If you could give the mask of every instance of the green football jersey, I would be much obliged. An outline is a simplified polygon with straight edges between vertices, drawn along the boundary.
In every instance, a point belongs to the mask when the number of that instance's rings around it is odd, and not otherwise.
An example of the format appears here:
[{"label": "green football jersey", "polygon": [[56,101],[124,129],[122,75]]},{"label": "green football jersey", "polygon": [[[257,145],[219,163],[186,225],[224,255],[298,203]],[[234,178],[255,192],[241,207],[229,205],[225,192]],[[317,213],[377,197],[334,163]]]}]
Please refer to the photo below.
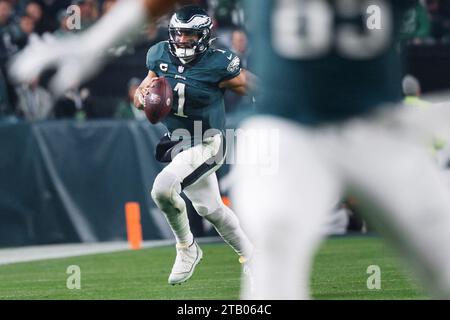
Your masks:
[{"label": "green football jersey", "polygon": [[402,97],[401,90],[402,64],[398,42],[400,25],[408,1],[354,0],[246,0],[246,13],[250,32],[253,54],[251,58],[254,71],[261,81],[261,95],[257,101],[257,109],[259,113],[279,116],[308,125],[316,125],[326,122],[344,120],[357,115],[365,114],[376,108],[400,101]]},{"label": "green football jersey", "polygon": [[[147,54],[147,68],[161,77],[167,78],[173,90],[174,99],[172,109],[169,115],[162,121],[171,133],[177,129],[187,129],[192,137],[196,134],[202,134],[209,129],[215,129],[223,131],[225,124],[224,89],[219,88],[219,83],[233,78],[239,75],[241,68],[240,58],[228,50],[214,49],[210,48],[190,63],[183,64],[169,52],[169,45],[166,40],[151,47]],[[194,132],[194,125],[195,121],[197,126],[201,125],[201,131]]]}]

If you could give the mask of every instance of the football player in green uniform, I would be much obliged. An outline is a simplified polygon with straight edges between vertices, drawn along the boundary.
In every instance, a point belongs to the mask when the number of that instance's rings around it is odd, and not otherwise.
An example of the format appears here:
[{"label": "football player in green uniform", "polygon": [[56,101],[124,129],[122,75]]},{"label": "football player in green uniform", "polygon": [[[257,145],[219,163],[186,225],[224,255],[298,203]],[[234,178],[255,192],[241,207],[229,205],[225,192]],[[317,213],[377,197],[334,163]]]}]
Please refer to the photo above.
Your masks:
[{"label": "football player in green uniform", "polygon": [[[196,6],[185,6],[175,12],[170,21],[169,30],[169,41],[160,42],[149,49],[147,56],[148,75],[137,90],[135,104],[140,109],[143,105],[144,97],[153,81],[159,77],[164,77],[169,81],[174,93],[173,109],[163,121],[168,130],[158,146],[156,154],[158,160],[169,163],[155,179],[151,194],[156,204],[164,213],[176,239],[177,256],[168,280],[171,285],[185,282],[192,274],[195,267],[202,257],[202,251],[196,242],[190,230],[185,202],[180,195],[182,191],[190,199],[197,212],[211,223],[222,237],[235,251],[242,262],[251,253],[251,245],[241,228],[238,220],[232,211],[222,202],[215,172],[222,164],[226,155],[224,95],[225,90],[229,89],[240,94],[246,94],[248,90],[247,71],[241,69],[239,57],[228,50],[214,49],[210,47],[211,41],[212,20],[204,10]],[[184,148],[178,148],[182,143]]]},{"label": "football player in green uniform", "polygon": [[256,156],[271,146],[278,154],[276,172],[263,170],[268,164],[235,166],[235,175],[240,179],[234,190],[233,203],[255,248],[255,253],[250,262],[254,285],[244,282],[242,297],[248,299],[304,299],[309,297],[309,279],[313,258],[322,236],[323,226],[336,198],[347,193],[357,199],[363,213],[409,260],[427,286],[436,296],[449,297],[450,287],[450,197],[437,169],[423,148],[409,133],[416,133],[419,129],[411,126],[410,109],[400,108],[402,64],[398,49],[399,24],[408,1],[312,0],[246,0],[252,45],[254,71],[260,80],[263,94],[257,103],[258,114],[247,120],[242,127],[244,131],[277,131],[278,143],[269,146],[269,139],[261,141],[256,134],[238,140],[237,157],[241,154]]}]

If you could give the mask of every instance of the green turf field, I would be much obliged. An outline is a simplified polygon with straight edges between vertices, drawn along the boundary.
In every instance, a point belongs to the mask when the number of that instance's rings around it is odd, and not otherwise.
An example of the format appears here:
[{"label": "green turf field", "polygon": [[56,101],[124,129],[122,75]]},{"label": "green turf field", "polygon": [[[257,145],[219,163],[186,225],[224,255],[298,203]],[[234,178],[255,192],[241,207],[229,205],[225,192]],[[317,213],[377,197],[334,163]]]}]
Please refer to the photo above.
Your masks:
[{"label": "green turf field", "polygon": [[[175,256],[175,247],[166,247],[68,258],[6,265],[0,266],[0,299],[234,299],[238,298],[240,271],[237,257],[231,249],[223,244],[203,244],[204,258],[191,279],[183,285],[171,286],[167,284],[167,278]],[[339,237],[326,240],[316,258],[312,280],[312,291],[315,299],[414,299],[427,298],[407,273],[401,268],[395,256],[378,237]],[[368,290],[366,285],[367,277],[366,270],[369,265],[378,265],[381,269],[381,290]],[[66,286],[67,277],[66,270],[69,265],[78,265],[81,270],[81,289],[68,290]]]}]

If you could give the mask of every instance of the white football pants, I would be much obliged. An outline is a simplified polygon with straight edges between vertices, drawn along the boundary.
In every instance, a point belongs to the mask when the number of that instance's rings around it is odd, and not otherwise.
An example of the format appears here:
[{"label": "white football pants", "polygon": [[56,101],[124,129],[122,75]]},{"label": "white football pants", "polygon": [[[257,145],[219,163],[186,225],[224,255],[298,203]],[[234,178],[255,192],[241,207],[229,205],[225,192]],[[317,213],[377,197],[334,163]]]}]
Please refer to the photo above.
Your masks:
[{"label": "white football pants", "polygon": [[173,158],[172,162],[166,166],[156,178],[151,193],[152,197],[157,205],[164,213],[178,243],[189,244],[194,240],[189,225],[185,202],[179,194],[183,191],[191,201],[198,214],[208,220],[215,228],[219,234],[235,251],[239,256],[246,256],[250,254],[252,247],[248,239],[241,229],[239,221],[235,215],[222,201],[215,172],[222,164],[226,154],[226,148],[224,138],[220,133],[212,137],[206,138],[202,143],[181,152]]},{"label": "white football pants", "polygon": [[[389,110],[369,118],[352,120],[344,123],[316,128],[308,128],[276,117],[264,116],[254,117],[243,124],[244,139],[238,138],[237,163],[233,170],[236,178],[236,184],[232,193],[232,202],[255,249],[250,265],[253,276],[253,285],[244,277],[241,294],[242,299],[309,299],[309,280],[314,256],[323,236],[323,227],[337,197],[349,194],[356,198],[366,218],[395,245],[399,252],[407,258],[425,285],[437,297],[449,297],[450,289],[450,195],[436,166],[426,152],[426,148],[412,142],[408,135],[410,128],[399,120],[403,111]],[[258,138],[265,134],[247,134],[275,129],[278,134],[277,144],[273,144],[270,148],[279,157],[272,159],[278,170],[267,170],[267,163],[246,161],[249,157],[255,159],[268,152],[266,142]]]}]

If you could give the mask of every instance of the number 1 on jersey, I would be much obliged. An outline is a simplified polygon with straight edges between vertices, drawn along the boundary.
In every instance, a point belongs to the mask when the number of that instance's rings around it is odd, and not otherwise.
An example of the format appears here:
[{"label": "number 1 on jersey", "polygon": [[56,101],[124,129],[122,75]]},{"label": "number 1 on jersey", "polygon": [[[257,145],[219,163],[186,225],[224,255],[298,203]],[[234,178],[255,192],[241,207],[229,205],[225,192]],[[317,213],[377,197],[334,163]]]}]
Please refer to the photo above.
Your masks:
[{"label": "number 1 on jersey", "polygon": [[177,84],[174,89],[175,93],[176,91],[178,95],[178,106],[177,113],[174,114],[177,116],[186,118],[188,117],[184,114],[185,96],[185,84],[181,83],[177,83]]}]

